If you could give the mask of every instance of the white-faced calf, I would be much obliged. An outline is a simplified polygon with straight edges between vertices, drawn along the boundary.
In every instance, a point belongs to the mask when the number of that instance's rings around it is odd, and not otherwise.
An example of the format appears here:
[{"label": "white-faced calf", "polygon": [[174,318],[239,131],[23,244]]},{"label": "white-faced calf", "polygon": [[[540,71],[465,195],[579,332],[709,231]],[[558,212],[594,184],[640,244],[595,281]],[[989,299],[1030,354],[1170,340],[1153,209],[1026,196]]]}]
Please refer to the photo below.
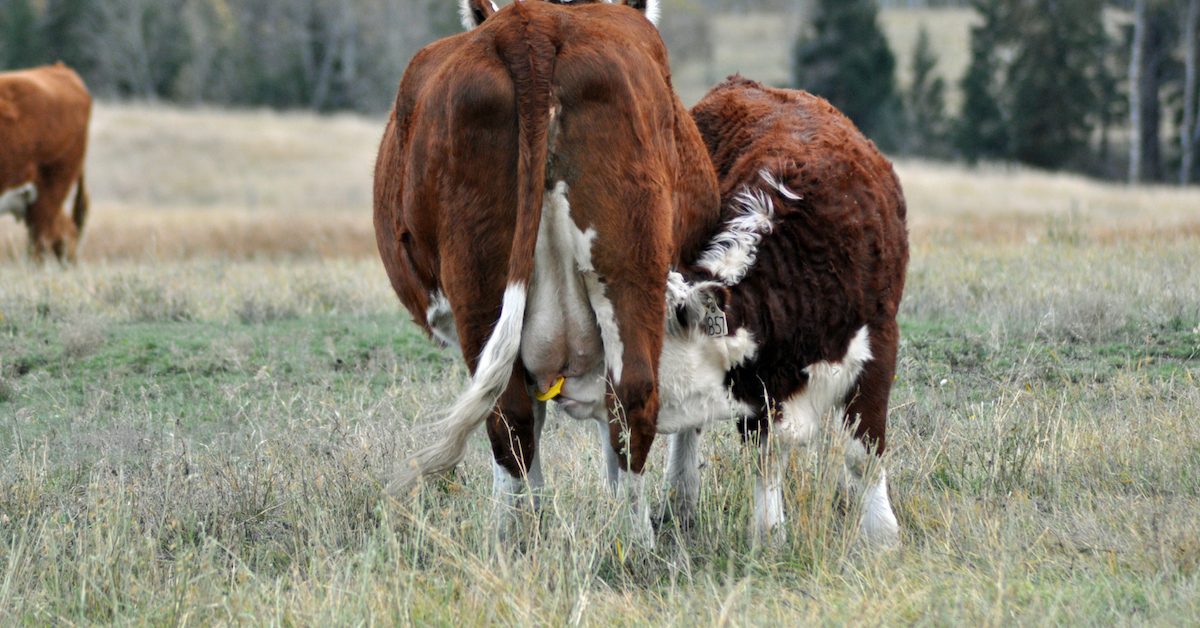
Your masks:
[{"label": "white-faced calf", "polygon": [[700,429],[712,421],[736,419],[742,432],[761,446],[764,457],[756,487],[755,526],[763,536],[783,522],[781,466],[787,447],[810,442],[826,413],[839,413],[854,431],[845,463],[863,498],[862,530],[870,543],[885,546],[898,544],[898,527],[888,499],[885,470],[865,476],[869,454],[881,455],[885,448],[887,411],[898,341],[896,315],[904,284],[908,257],[905,201],[891,164],[829,102],[800,91],[772,89],[735,76],[716,87],[691,111],[715,165],[721,188],[725,224],[696,265],[671,274],[667,298],[669,311],[659,378],[662,404],[658,419],[658,432],[671,434],[668,475],[676,513],[689,513],[696,501],[698,481],[696,454]]}]

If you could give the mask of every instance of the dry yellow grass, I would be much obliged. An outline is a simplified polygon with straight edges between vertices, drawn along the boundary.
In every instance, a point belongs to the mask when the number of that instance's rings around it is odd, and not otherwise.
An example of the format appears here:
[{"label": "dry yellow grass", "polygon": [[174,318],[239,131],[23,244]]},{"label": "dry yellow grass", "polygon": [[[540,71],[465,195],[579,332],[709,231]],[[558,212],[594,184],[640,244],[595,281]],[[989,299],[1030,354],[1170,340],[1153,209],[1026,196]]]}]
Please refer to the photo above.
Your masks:
[{"label": "dry yellow grass", "polygon": [[[258,259],[309,257],[370,257],[376,254],[371,217],[371,190],[374,158],[385,119],[350,115],[322,116],[311,114],[176,108],[154,105],[97,103],[87,168],[93,208],[81,257],[84,264],[103,260],[162,261],[201,258]],[[1200,187],[1129,186],[1005,165],[986,165],[975,168],[915,160],[899,160],[896,165],[909,203],[909,222],[914,243],[947,237],[1021,243],[1055,234],[1101,241],[1200,238]],[[25,229],[9,218],[0,218],[0,259],[19,259],[25,254]]]},{"label": "dry yellow grass", "polygon": [[1037,241],[1052,232],[1106,242],[1152,239],[1178,240],[1200,237],[1200,187],[1153,185],[1131,186],[1119,183],[1095,181],[1078,175],[1045,172],[1012,165],[982,165],[976,168],[915,160],[898,160],[896,166],[909,208],[909,226],[914,243],[947,236],[1003,242]]},{"label": "dry yellow grass", "polygon": [[[81,259],[84,264],[105,260],[172,260],[206,257],[241,259],[307,256],[367,256],[375,253],[371,211],[371,190],[374,159],[384,120],[359,116],[175,108],[157,105],[98,103],[94,110],[87,167],[87,181],[93,202]],[[11,259],[23,257],[27,238],[23,228],[10,219],[0,220],[0,257]]]}]

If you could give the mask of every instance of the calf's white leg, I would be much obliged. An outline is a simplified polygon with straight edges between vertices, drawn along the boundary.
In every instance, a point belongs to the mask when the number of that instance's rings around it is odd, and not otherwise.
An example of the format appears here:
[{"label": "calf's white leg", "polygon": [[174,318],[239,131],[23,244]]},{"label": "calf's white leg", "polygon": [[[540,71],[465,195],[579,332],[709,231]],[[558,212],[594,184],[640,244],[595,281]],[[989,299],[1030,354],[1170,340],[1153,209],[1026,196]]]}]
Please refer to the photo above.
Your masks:
[{"label": "calf's white leg", "polygon": [[900,542],[898,523],[889,500],[885,470],[882,464],[871,464],[873,458],[859,440],[853,438],[846,447],[845,462],[852,488],[862,497],[862,512],[860,522],[860,529],[867,544],[878,549],[891,549],[897,547]]},{"label": "calf's white leg", "polygon": [[662,520],[671,520],[685,523],[690,522],[698,502],[699,492],[698,450],[701,429],[686,428],[669,436],[669,449],[666,474],[668,489],[668,499],[665,505]]}]

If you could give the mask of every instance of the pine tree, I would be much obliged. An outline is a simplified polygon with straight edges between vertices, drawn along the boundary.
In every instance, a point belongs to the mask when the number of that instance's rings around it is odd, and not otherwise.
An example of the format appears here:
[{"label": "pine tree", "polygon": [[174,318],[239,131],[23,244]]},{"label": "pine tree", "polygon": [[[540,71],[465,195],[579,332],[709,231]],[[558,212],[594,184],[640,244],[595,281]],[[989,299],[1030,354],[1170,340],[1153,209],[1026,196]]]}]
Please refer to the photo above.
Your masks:
[{"label": "pine tree", "polygon": [[89,63],[87,48],[92,33],[88,23],[91,16],[90,3],[94,0],[49,0],[42,34],[48,62],[62,61],[77,70],[86,73]]},{"label": "pine tree", "polygon": [[813,22],[814,32],[798,41],[794,56],[794,74],[795,86],[825,98],[852,120],[865,135],[886,146],[894,141],[889,128],[897,116],[898,102],[894,80],[895,59],[877,22],[878,8],[873,0],[817,0]]},{"label": "pine tree", "polygon": [[977,0],[974,4],[984,21],[972,30],[972,61],[962,82],[964,104],[956,135],[956,145],[970,163],[982,158],[1012,159],[1043,168],[1083,167],[1092,160],[1089,143],[1093,127],[1104,120],[1105,108],[1110,106],[1104,95],[1107,73],[1103,59],[1108,45],[1101,19],[1102,5],[1091,0]]},{"label": "pine tree", "polygon": [[1004,28],[1003,0],[976,0],[973,5],[983,18],[982,24],[971,28],[971,61],[961,83],[964,101],[955,133],[955,145],[966,160],[972,164],[983,158],[990,159],[1000,159],[1009,157],[1008,138],[1005,121],[996,93],[999,61],[996,57],[998,47],[1005,37]]},{"label": "pine tree", "polygon": [[31,0],[10,0],[4,8],[3,15],[0,15],[0,43],[2,47],[0,61],[5,69],[21,69],[35,66],[44,63],[42,47],[40,25]]},{"label": "pine tree", "polygon": [[934,73],[938,60],[932,49],[928,32],[923,25],[919,31],[917,43],[912,58],[912,83],[906,95],[906,103],[908,111],[911,134],[910,150],[917,154],[932,156],[940,154],[945,140],[945,80]]},{"label": "pine tree", "polygon": [[1013,156],[1022,163],[1051,169],[1080,164],[1087,150],[1096,112],[1101,104],[1095,77],[1103,68],[1104,34],[1099,4],[1091,0],[1036,0],[1021,4],[1021,10],[1014,17],[1021,28],[1018,52],[1008,69],[1007,90],[1011,95],[1010,137]]}]

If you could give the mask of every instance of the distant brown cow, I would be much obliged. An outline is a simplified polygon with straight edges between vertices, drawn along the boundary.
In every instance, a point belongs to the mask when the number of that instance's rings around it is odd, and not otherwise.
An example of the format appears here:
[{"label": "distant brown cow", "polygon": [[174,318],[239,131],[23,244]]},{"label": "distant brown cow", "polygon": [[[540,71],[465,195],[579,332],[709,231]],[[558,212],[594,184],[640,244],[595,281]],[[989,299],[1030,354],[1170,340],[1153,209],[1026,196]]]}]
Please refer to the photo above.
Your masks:
[{"label": "distant brown cow", "polygon": [[[91,98],[79,75],[61,64],[16,72],[0,73],[0,215],[11,213],[26,224],[30,234],[30,255],[34,260],[41,261],[47,250],[52,250],[60,262],[74,262],[88,210],[88,198],[84,185],[83,171],[91,107]],[[71,188],[78,180],[78,188],[71,217],[61,210]]]}]

